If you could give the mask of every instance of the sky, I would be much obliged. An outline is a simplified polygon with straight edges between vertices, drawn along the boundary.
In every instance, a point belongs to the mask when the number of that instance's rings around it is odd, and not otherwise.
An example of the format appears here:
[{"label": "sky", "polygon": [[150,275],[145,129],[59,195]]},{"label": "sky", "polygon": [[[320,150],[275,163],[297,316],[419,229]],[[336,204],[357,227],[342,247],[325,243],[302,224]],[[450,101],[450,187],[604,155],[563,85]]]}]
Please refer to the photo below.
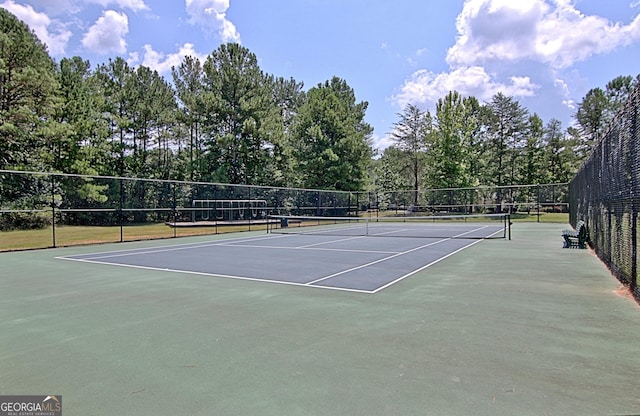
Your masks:
[{"label": "sky", "polygon": [[602,87],[619,75],[640,75],[640,0],[0,0],[0,5],[28,24],[48,49],[50,56],[58,61],[65,57],[79,56],[90,61],[93,68],[119,55],[132,66],[147,65],[171,82],[171,66],[178,66],[184,56],[191,55],[203,60],[223,43],[238,42],[257,56],[260,67],[266,73],[302,82],[307,90],[336,76],[342,78],[354,89],[357,100],[369,102],[365,120],[373,127],[374,146],[381,151],[392,143],[390,135],[403,110],[410,103],[433,113],[438,100],[453,90],[487,103],[498,91],[517,100],[521,105],[547,122],[554,118],[560,120],[565,128],[573,124],[577,105],[591,88]]}]

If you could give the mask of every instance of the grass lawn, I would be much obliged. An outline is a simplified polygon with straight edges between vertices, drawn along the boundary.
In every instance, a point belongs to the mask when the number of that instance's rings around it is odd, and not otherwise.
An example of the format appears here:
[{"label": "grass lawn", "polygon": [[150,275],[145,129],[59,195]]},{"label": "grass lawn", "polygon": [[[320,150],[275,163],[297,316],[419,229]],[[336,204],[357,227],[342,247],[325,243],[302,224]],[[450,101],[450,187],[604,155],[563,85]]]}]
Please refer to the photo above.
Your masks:
[{"label": "grass lawn", "polygon": [[[145,240],[189,236],[231,232],[248,231],[248,226],[195,227],[174,229],[162,223],[157,224],[133,225],[122,227],[122,237],[120,226],[56,226],[55,232],[56,240],[55,246],[83,245],[112,242]],[[22,250],[53,247],[53,232],[52,227],[39,230],[32,230],[0,232],[0,251]],[[568,213],[540,213],[539,222],[567,224],[569,220]],[[519,213],[512,215],[512,222],[538,222],[537,214]],[[265,229],[262,225],[251,225],[251,231]]]},{"label": "grass lawn", "polygon": [[[177,237],[203,235],[221,233],[245,231],[249,230],[248,226],[191,227],[187,228],[174,229],[162,223],[159,224],[131,225],[122,228],[122,237],[120,226],[56,226],[55,231],[56,246],[81,245],[114,242],[157,239]],[[38,230],[10,231],[0,232],[0,251],[20,250],[53,247],[53,228],[49,228]],[[264,226],[252,225],[251,231],[264,229]]]},{"label": "grass lawn", "polygon": [[[550,223],[569,224],[569,213],[540,213],[539,218],[539,222],[544,223]],[[538,222],[538,213],[533,212],[529,214],[524,213],[520,213],[512,214],[511,218],[512,222]]]}]

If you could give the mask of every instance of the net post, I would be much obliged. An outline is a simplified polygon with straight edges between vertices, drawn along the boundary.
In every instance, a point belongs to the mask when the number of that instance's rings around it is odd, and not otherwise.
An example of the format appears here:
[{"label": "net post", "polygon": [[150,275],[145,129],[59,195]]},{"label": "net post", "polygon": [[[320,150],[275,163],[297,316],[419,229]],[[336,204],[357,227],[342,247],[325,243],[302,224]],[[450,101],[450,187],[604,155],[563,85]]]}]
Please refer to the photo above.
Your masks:
[{"label": "net post", "polygon": [[511,215],[509,214],[507,214],[506,218],[506,222],[508,237],[509,242],[511,239]]}]

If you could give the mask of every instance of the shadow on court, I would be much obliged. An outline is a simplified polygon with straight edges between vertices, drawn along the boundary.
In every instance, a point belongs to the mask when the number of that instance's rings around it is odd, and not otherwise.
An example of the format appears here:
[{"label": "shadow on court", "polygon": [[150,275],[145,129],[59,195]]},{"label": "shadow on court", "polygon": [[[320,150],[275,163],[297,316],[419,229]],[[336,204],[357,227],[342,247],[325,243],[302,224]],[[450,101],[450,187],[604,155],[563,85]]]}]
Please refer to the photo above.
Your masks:
[{"label": "shadow on court", "polygon": [[[0,394],[62,394],[65,415],[159,414],[234,415],[497,415],[595,415],[640,414],[637,376],[640,372],[640,307],[615,293],[619,285],[590,250],[562,250],[561,225],[524,223],[514,226],[512,242],[504,239],[482,241],[413,274],[377,293],[309,288],[310,279],[347,269],[350,255],[359,265],[420,246],[399,246],[399,241],[367,248],[367,237],[356,250],[389,253],[347,254],[335,243],[311,268],[296,260],[304,248],[279,251],[256,234],[260,248],[249,249],[245,233],[241,236],[244,246],[226,237],[181,239],[181,243],[202,246],[204,251],[169,251],[175,241],[145,242],[0,254]],[[114,264],[113,259],[95,259],[96,253],[124,258],[125,249],[133,253],[156,251],[153,260],[199,262],[210,253],[211,264],[242,263],[244,274],[282,268],[292,275],[306,275],[298,284],[280,284],[252,279],[224,278],[205,272],[167,272],[157,265]],[[385,276],[395,269],[380,262],[366,266],[371,276]],[[62,256],[94,261],[61,261]],[[415,250],[429,253],[428,247]]]}]

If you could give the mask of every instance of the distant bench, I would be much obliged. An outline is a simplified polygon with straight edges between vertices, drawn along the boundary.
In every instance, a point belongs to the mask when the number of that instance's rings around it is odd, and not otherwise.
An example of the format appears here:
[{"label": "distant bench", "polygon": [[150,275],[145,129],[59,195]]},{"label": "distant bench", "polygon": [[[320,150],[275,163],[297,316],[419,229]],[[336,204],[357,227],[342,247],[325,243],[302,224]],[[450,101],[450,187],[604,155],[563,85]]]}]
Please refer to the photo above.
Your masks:
[{"label": "distant bench", "polygon": [[577,224],[575,230],[565,230],[561,233],[564,240],[564,248],[569,248],[574,247],[581,248],[585,248],[588,241],[588,234],[586,224],[584,221],[580,220]]}]

